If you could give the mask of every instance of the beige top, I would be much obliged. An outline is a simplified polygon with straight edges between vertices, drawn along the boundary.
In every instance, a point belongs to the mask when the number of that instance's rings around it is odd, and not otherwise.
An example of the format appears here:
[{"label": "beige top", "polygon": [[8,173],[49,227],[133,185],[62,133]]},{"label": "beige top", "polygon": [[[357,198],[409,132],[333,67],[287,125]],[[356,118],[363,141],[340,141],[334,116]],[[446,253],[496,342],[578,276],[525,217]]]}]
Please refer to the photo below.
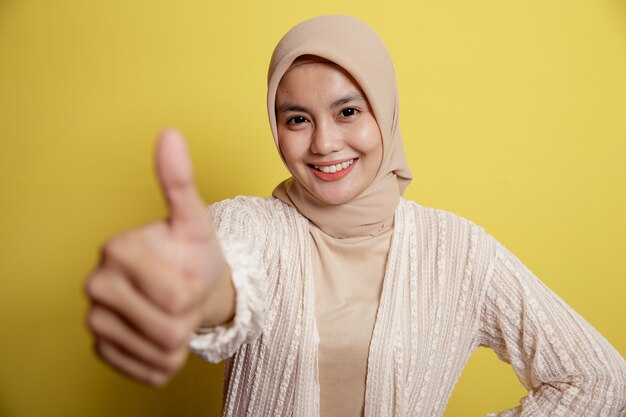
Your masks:
[{"label": "beige top", "polygon": [[320,390],[320,415],[324,417],[339,416],[343,417],[356,416],[363,416],[364,411],[367,365],[369,347],[381,293],[386,261],[393,229],[387,224],[380,235],[374,236],[338,239],[328,235],[311,223],[309,229],[312,239],[312,260],[314,281],[316,322],[319,339],[318,361]]},{"label": "beige top", "polygon": [[[424,207],[402,199],[396,213],[383,286],[368,353],[364,416],[369,417],[442,416],[454,386],[472,352],[480,346],[487,346],[510,365],[528,392],[517,407],[490,416],[515,416],[620,417],[626,410],[626,361],[595,329],[548,288],[525,265],[481,227],[451,212]],[[234,321],[191,337],[190,349],[214,363],[227,357],[223,417],[320,416],[320,378],[318,374],[319,339],[316,324],[315,287],[310,222],[294,208],[274,198],[240,197],[211,205],[211,212],[238,296]]]}]

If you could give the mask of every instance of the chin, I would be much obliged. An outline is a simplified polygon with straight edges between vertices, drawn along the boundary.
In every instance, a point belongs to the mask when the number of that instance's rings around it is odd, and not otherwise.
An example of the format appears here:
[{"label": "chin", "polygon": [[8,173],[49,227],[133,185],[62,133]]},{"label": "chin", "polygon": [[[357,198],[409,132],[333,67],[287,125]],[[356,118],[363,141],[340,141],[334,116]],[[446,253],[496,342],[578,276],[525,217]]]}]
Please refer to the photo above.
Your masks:
[{"label": "chin", "polygon": [[318,197],[321,201],[328,205],[340,205],[348,202],[352,199],[343,198],[335,199],[330,199],[322,198]]},{"label": "chin", "polygon": [[357,196],[350,193],[335,193],[331,194],[321,193],[313,193],[313,195],[326,204],[331,205],[338,205],[342,204],[347,203],[354,199]]},{"label": "chin", "polygon": [[[347,182],[343,184],[334,183],[327,182],[325,183],[314,177],[313,181],[309,182],[300,181],[301,183],[312,195],[325,204],[330,205],[338,205],[350,202],[364,191],[357,183],[357,185]],[[358,193],[353,191],[358,188]]]}]

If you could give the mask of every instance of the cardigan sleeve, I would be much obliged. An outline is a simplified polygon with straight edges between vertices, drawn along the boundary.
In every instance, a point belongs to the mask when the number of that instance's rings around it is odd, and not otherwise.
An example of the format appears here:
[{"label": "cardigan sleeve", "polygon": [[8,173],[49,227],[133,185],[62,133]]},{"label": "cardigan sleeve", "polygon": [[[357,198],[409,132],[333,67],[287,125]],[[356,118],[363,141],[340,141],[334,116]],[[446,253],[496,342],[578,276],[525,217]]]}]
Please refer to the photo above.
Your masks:
[{"label": "cardigan sleeve", "polygon": [[486,288],[480,323],[480,345],[492,348],[500,359],[511,364],[519,380],[529,391],[517,407],[487,416],[492,417],[530,416],[601,417],[621,416],[626,410],[626,362],[601,334],[546,286],[517,258],[501,244],[494,239],[495,249],[490,279]]},{"label": "cardigan sleeve", "polygon": [[197,330],[190,336],[189,349],[206,360],[216,363],[234,354],[243,344],[252,342],[262,333],[267,287],[267,279],[266,270],[263,266],[263,249],[268,236],[261,220],[261,216],[249,207],[236,199],[222,201],[209,207],[216,227],[223,255],[231,270],[231,276],[236,295],[235,317],[228,323],[210,328]]}]

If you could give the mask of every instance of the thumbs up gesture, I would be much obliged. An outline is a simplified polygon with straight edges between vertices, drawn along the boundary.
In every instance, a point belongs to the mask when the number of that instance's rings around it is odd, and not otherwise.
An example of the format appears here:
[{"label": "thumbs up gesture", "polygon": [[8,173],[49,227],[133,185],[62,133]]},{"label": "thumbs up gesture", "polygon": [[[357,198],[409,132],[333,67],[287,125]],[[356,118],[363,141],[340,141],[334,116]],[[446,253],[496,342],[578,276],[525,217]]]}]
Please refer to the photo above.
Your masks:
[{"label": "thumbs up gesture", "polygon": [[187,355],[187,341],[191,332],[200,325],[210,326],[225,323],[233,317],[235,308],[235,293],[230,276],[230,271],[222,255],[207,207],[196,192],[190,159],[182,136],[177,131],[170,130],[162,133],[158,139],[155,159],[158,178],[169,209],[169,218],[120,234],[104,245],[99,264],[86,283],[85,290],[90,302],[86,324],[95,337],[95,350],[103,360],[125,375],[151,385],[163,385],[183,365]]}]

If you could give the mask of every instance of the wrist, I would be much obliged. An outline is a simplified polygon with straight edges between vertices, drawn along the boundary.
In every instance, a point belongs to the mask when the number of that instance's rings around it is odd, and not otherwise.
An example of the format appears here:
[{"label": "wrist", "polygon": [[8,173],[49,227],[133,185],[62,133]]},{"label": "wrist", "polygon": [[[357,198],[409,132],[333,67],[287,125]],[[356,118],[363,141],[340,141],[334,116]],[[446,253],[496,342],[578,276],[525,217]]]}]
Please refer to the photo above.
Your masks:
[{"label": "wrist", "polygon": [[233,284],[231,276],[231,271],[227,263],[224,261],[224,272],[213,289],[209,293],[206,300],[201,308],[201,320],[198,329],[200,332],[209,330],[214,327],[225,324],[231,321],[235,317],[236,297],[236,291]]}]

